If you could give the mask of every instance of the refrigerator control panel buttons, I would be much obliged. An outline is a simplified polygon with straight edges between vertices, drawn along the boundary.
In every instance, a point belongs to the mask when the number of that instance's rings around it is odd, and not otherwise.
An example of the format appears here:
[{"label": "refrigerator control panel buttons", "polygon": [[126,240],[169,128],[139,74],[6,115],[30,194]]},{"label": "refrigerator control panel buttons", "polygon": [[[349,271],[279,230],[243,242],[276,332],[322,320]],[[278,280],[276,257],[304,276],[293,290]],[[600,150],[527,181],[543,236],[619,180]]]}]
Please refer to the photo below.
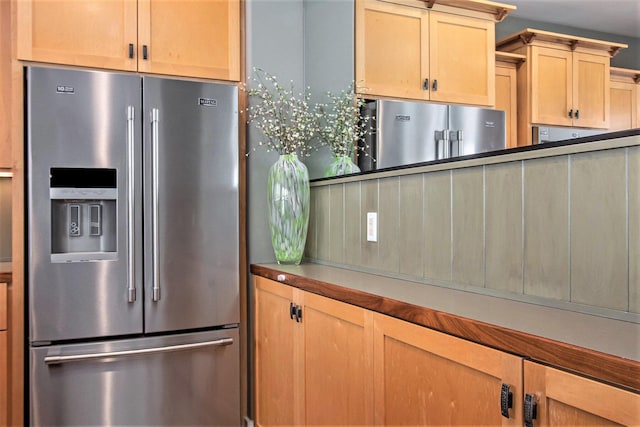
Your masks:
[{"label": "refrigerator control panel buttons", "polygon": [[69,236],[73,237],[77,237],[81,235],[80,228],[80,205],[76,204],[70,204],[68,210],[69,216],[68,214],[69,220]]}]

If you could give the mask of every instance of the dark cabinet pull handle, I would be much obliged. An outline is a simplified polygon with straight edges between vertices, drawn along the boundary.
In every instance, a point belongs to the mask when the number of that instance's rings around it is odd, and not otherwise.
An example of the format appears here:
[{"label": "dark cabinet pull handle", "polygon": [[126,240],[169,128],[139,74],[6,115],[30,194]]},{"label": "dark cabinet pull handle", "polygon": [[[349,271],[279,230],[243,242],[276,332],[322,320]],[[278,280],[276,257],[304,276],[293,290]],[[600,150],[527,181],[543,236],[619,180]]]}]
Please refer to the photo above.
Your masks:
[{"label": "dark cabinet pull handle", "polygon": [[134,58],[134,47],[133,43],[130,43],[128,46],[128,55],[130,59]]},{"label": "dark cabinet pull handle", "polygon": [[429,90],[429,80],[428,78],[424,80],[423,87],[424,90]]},{"label": "dark cabinet pull handle", "polygon": [[437,83],[437,79],[434,79],[432,89],[435,91],[437,91],[438,87]]},{"label": "dark cabinet pull handle", "polygon": [[533,427],[533,420],[537,418],[537,405],[535,401],[535,397],[531,394],[526,393],[524,401],[524,423],[525,427]]},{"label": "dark cabinet pull handle", "polygon": [[571,109],[568,114],[569,118],[573,118],[573,110]]},{"label": "dark cabinet pull handle", "polygon": [[296,322],[301,322],[302,320],[302,308],[300,306],[296,306]]},{"label": "dark cabinet pull handle", "polygon": [[143,45],[143,60],[147,60],[148,58],[148,49],[147,45]]},{"label": "dark cabinet pull handle", "polygon": [[502,384],[501,391],[501,399],[500,403],[501,407],[501,412],[502,416],[508,419],[509,417],[509,409],[513,407],[513,394],[510,390],[510,386],[507,384]]},{"label": "dark cabinet pull handle", "polygon": [[293,319],[295,314],[296,314],[296,307],[293,302],[290,302],[290,308],[289,312],[290,316],[290,319]]},{"label": "dark cabinet pull handle", "polygon": [[579,110],[576,110],[575,114],[575,118],[578,119],[579,119]]}]

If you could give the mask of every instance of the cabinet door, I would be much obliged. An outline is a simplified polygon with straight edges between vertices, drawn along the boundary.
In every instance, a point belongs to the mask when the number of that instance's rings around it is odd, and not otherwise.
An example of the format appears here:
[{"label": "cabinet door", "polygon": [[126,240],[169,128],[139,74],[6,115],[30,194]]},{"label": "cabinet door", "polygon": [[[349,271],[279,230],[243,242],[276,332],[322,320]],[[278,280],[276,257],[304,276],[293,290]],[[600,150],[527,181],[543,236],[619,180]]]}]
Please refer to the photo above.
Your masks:
[{"label": "cabinet door", "polygon": [[129,56],[129,45],[135,46],[137,42],[137,6],[135,1],[127,0],[103,1],[105,0],[81,1],[20,0],[16,2],[18,19],[17,50],[18,59],[82,66],[135,71],[137,67],[137,58]]},{"label": "cabinet door", "polygon": [[215,0],[186,2],[138,0],[139,10],[139,42],[138,47],[139,71],[145,72],[239,81],[240,64],[240,0]]},{"label": "cabinet door", "polygon": [[524,392],[533,395],[537,404],[537,416],[532,424],[536,427],[565,425],[568,426],[611,426],[616,425],[635,426],[640,425],[640,395],[633,393],[605,384],[533,362],[524,361]]},{"label": "cabinet door", "polygon": [[609,130],[613,131],[630,129],[638,127],[637,115],[638,117],[637,106],[637,93],[638,91],[637,84],[617,81],[610,81],[610,123]]},{"label": "cabinet door", "polygon": [[610,60],[609,56],[596,55],[579,52],[573,52],[573,94],[574,126],[608,129],[609,125],[609,116],[610,90],[609,86],[610,66]]},{"label": "cabinet door", "polygon": [[9,425],[8,415],[9,403],[8,399],[9,395],[8,370],[8,334],[7,330],[8,324],[8,310],[7,287],[7,283],[0,283],[0,426]]},{"label": "cabinet door", "polygon": [[[387,316],[374,314],[374,343],[375,405],[376,425],[522,425],[522,360],[518,357]],[[501,384],[507,384],[513,394],[513,409],[508,409],[509,419],[501,415]]]},{"label": "cabinet door", "polygon": [[304,325],[304,390],[305,425],[373,425],[373,313],[358,307],[305,292],[302,324]]},{"label": "cabinet door", "polygon": [[261,277],[255,276],[255,327],[254,334],[255,356],[255,409],[256,425],[260,426],[277,425],[289,425],[300,424],[298,419],[294,419],[295,406],[296,402],[296,395],[300,393],[295,382],[301,377],[299,372],[294,372],[295,350],[300,346],[295,346],[296,334],[300,334],[302,330],[289,316],[289,307],[293,299],[293,288],[278,283]]},{"label": "cabinet door", "polygon": [[506,134],[506,148],[518,147],[517,134],[517,72],[514,64],[506,64],[504,65],[496,64],[496,86],[495,109],[501,110],[505,110]]},{"label": "cabinet door", "polygon": [[572,82],[573,78],[573,65],[571,52],[556,49],[534,46],[532,50],[531,60],[528,66],[531,67],[531,88],[532,92],[531,103],[531,123],[536,124],[541,124],[567,126],[572,126],[573,122],[569,115],[569,111],[572,110],[573,94]]},{"label": "cabinet door", "polygon": [[430,100],[437,101],[492,106],[495,100],[495,23],[488,21],[470,17],[466,17],[445,13],[431,11],[429,21],[430,51],[429,73],[431,80]]},{"label": "cabinet door", "polygon": [[356,80],[361,87],[360,93],[416,99],[428,99],[429,91],[423,88],[425,79],[429,79],[428,48],[428,12],[423,9],[371,0],[356,0],[356,25],[355,46],[356,52]]}]

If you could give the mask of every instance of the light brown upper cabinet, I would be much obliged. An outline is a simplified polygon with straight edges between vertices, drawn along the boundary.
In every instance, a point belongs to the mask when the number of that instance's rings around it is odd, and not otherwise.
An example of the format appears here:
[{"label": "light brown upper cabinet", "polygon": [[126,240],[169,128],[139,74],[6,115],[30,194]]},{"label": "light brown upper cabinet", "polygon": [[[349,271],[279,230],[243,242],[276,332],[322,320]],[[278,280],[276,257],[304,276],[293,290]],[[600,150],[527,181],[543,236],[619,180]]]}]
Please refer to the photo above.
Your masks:
[{"label": "light brown upper cabinet", "polygon": [[493,43],[495,36],[495,22],[504,18],[515,7],[484,1],[461,1],[445,0],[438,1],[398,0],[391,2],[376,0],[356,0],[356,77],[362,94],[370,95],[488,106],[493,106],[495,101],[495,49]]},{"label": "light brown upper cabinet", "polygon": [[181,2],[173,2],[142,0],[84,1],[78,2],[38,0],[22,0],[18,3],[18,59],[90,67],[238,81],[240,65],[240,0],[216,0]]},{"label": "light brown upper cabinet", "polygon": [[639,88],[640,82],[640,70],[636,70],[617,68],[611,67],[610,92],[610,125],[609,130],[613,131],[637,128],[640,121],[640,112],[638,108],[640,101],[640,92]]},{"label": "light brown upper cabinet", "polygon": [[526,63],[518,72],[518,138],[520,146],[531,144],[531,125],[544,125],[607,129],[609,125],[610,94],[609,90],[610,58],[627,45],[577,37],[531,29],[527,29],[497,42],[497,48],[502,51],[526,55]]},{"label": "light brown upper cabinet", "polygon": [[500,52],[496,52],[496,90],[495,109],[501,110],[505,110],[506,136],[506,148],[518,147],[517,132],[517,70],[525,59],[523,55]]}]

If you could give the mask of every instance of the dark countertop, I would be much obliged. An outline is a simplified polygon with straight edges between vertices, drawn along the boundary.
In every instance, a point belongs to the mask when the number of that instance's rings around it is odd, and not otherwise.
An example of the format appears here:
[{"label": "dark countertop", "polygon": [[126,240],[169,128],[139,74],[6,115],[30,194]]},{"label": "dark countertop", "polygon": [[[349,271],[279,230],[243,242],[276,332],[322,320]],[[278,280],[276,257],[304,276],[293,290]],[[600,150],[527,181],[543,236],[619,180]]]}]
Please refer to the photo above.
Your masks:
[{"label": "dark countertop", "polygon": [[339,300],[515,354],[636,390],[640,390],[640,324],[491,296],[397,279],[317,264],[304,264],[297,266],[266,264],[250,266],[252,273],[315,293]]},{"label": "dark countertop", "polygon": [[640,135],[640,128],[610,132],[601,134],[559,141],[549,142],[487,152],[436,160],[386,168],[365,171],[355,174],[313,179],[310,182],[319,182],[341,178],[345,176],[363,176],[376,173],[401,170],[411,168],[438,165],[476,159],[487,158],[510,154],[514,154],[567,146],[576,145],[593,142],[604,141],[632,136]]}]

